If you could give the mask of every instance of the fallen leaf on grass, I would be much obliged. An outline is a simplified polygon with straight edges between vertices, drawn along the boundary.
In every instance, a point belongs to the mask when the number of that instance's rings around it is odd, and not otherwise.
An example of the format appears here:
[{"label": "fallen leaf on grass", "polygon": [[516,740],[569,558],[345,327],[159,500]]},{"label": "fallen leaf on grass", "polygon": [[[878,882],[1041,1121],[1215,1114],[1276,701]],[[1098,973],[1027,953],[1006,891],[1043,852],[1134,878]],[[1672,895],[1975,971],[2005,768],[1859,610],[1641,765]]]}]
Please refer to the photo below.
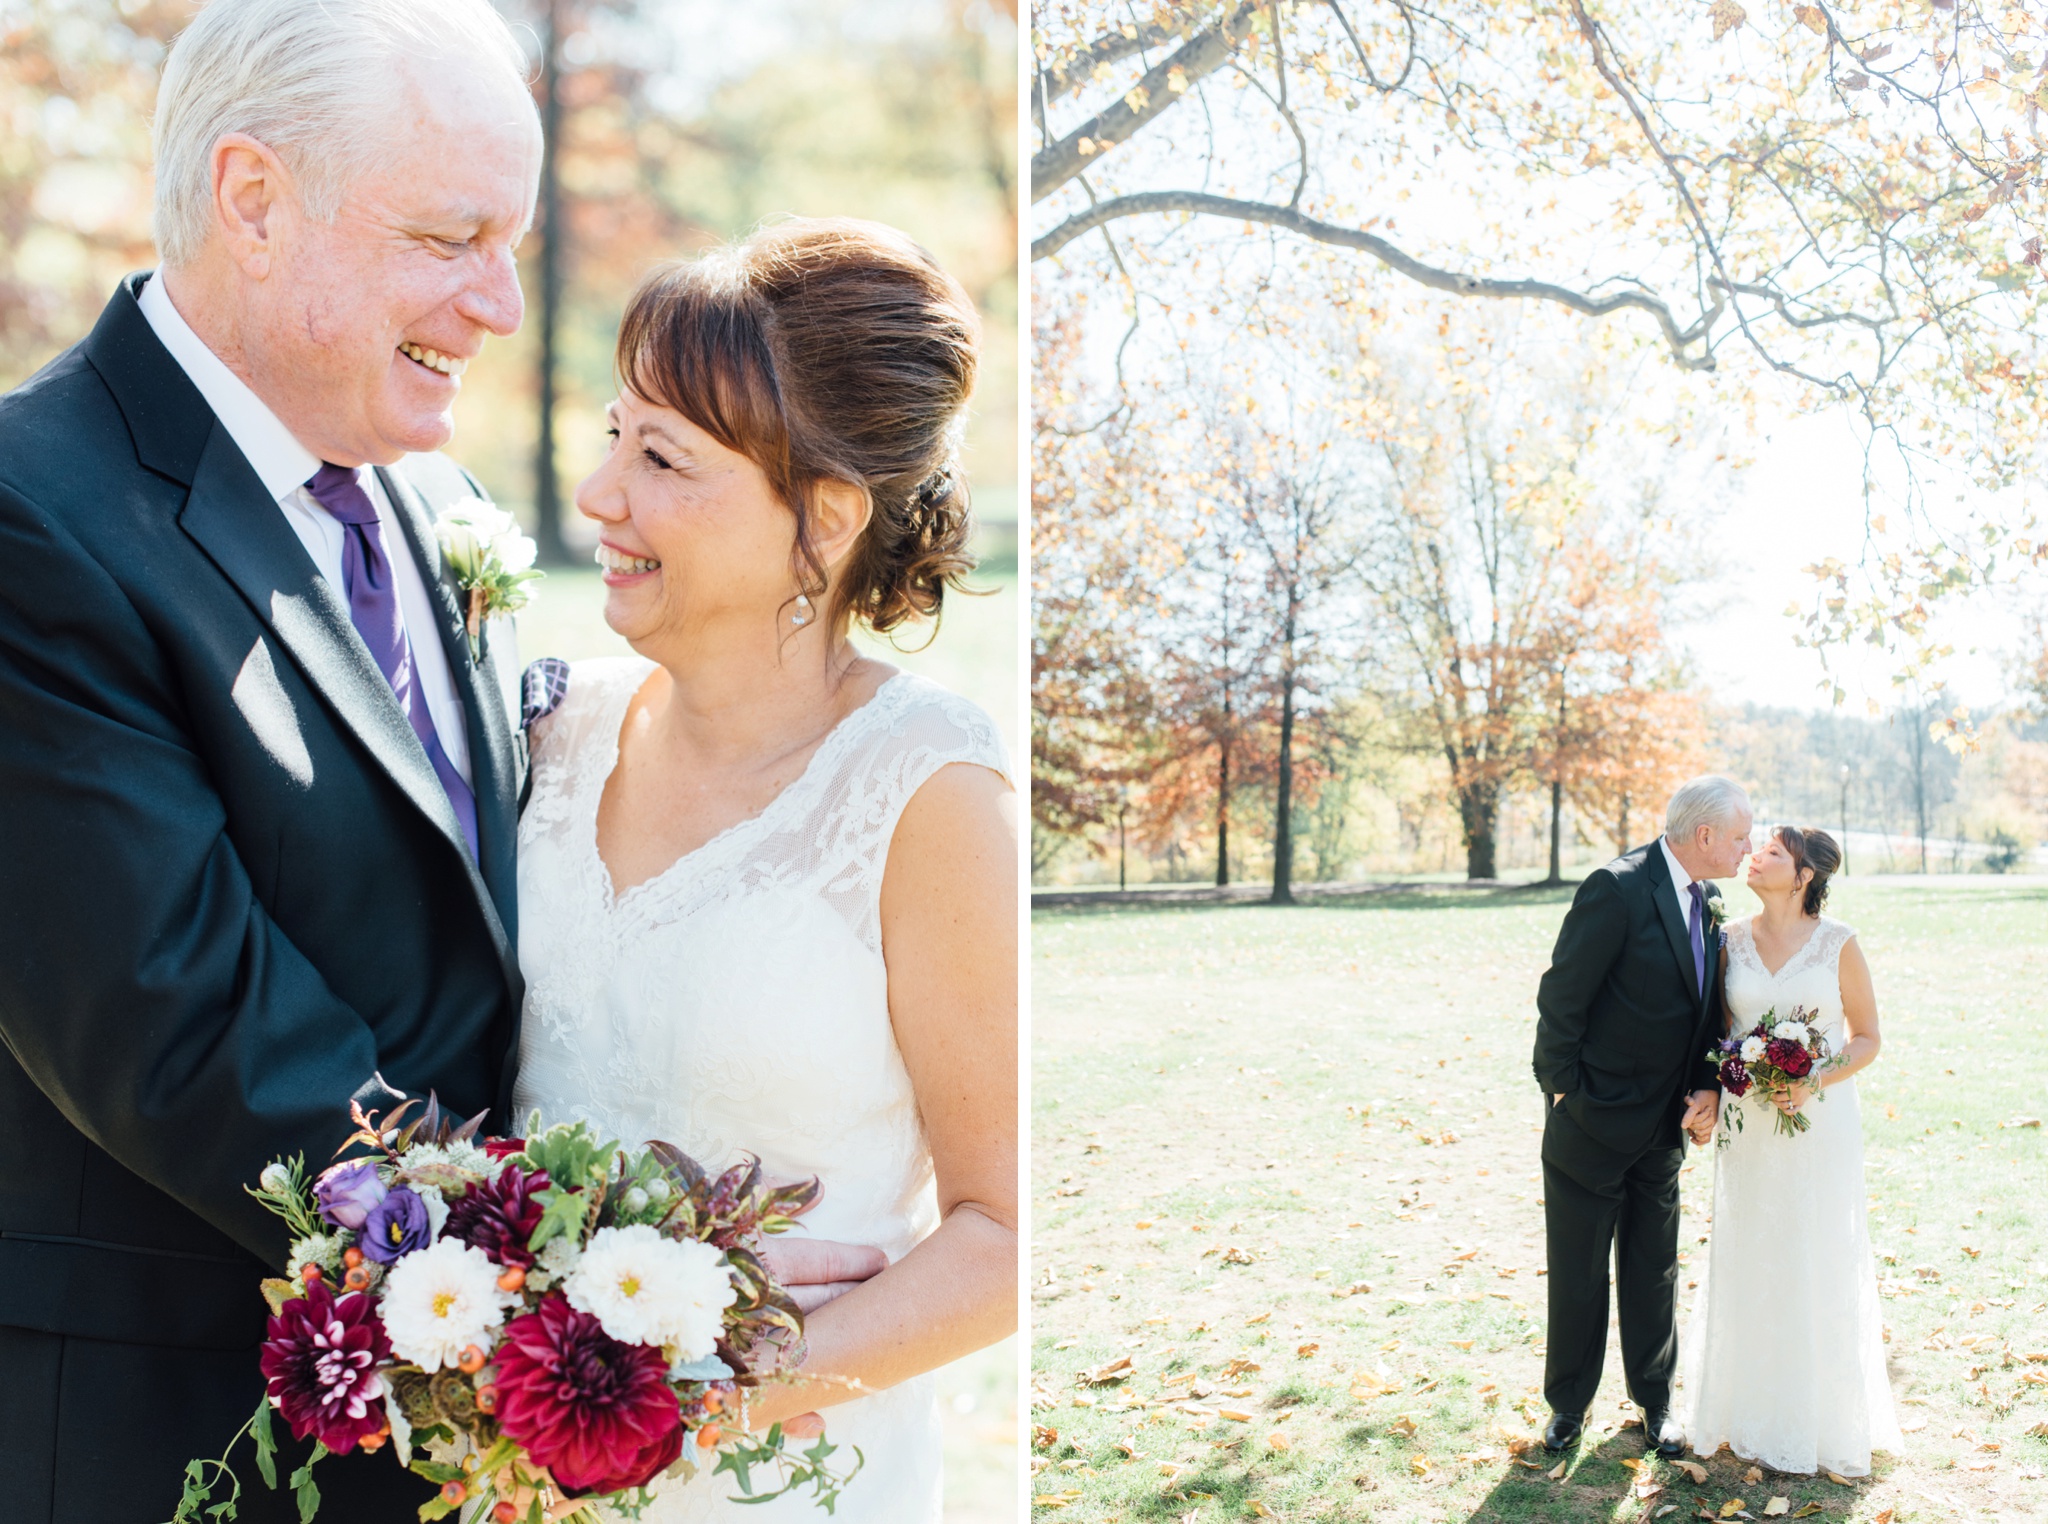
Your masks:
[{"label": "fallen leaf on grass", "polygon": [[1417,1431],[1417,1426],[1411,1416],[1404,1414],[1388,1425],[1388,1432],[1404,1438],[1412,1437]]},{"label": "fallen leaf on grass", "polygon": [[1315,1342],[1308,1342],[1298,1346],[1296,1352],[1297,1358],[1309,1358],[1316,1354],[1320,1346]]},{"label": "fallen leaf on grass", "polygon": [[2042,1421],[2034,1425],[2024,1432],[2031,1437],[2048,1438],[2048,1421]]},{"label": "fallen leaf on grass", "polygon": [[1078,1379],[1082,1383],[1099,1386],[1124,1381],[1136,1372],[1136,1368],[1130,1356],[1122,1356],[1092,1371],[1081,1373]]},{"label": "fallen leaf on grass", "polygon": [[1781,1496],[1770,1498],[1763,1511],[1763,1517],[1775,1517],[1787,1514],[1790,1510],[1789,1498]]},{"label": "fallen leaf on grass", "polygon": [[1682,1460],[1675,1460],[1671,1463],[1696,1484],[1705,1484],[1707,1477],[1707,1469],[1697,1462]]},{"label": "fallen leaf on grass", "polygon": [[1253,1416],[1250,1412],[1241,1409],[1227,1408],[1218,1409],[1218,1416],[1229,1421],[1240,1422],[1249,1422]]},{"label": "fallen leaf on grass", "polygon": [[1791,1517],[1795,1519],[1807,1518],[1824,1512],[1824,1506],[1817,1501],[1810,1501],[1792,1513]]},{"label": "fallen leaf on grass", "polygon": [[1287,1451],[1292,1448],[1291,1441],[1284,1433],[1276,1431],[1268,1437],[1267,1443],[1269,1448],[1276,1451]]},{"label": "fallen leaf on grass", "polygon": [[1751,1465],[1743,1474],[1742,1480],[1749,1485],[1755,1485],[1763,1481],[1763,1473],[1759,1467]]},{"label": "fallen leaf on grass", "polygon": [[1468,1351],[1474,1346],[1475,1340],[1454,1340],[1450,1342],[1452,1346],[1462,1351]]},{"label": "fallen leaf on grass", "polygon": [[1644,1463],[1641,1459],[1623,1457],[1618,1461],[1622,1466],[1632,1471],[1638,1471]]},{"label": "fallen leaf on grass", "polygon": [[1665,1491],[1664,1486],[1645,1476],[1638,1481],[1630,1493],[1637,1501],[1647,1501]]},{"label": "fallen leaf on grass", "polygon": [[1426,1477],[1430,1474],[1431,1463],[1428,1457],[1424,1455],[1411,1456],[1409,1465],[1412,1472],[1417,1476]]},{"label": "fallen leaf on grass", "polygon": [[1134,1460],[1138,1458],[1138,1453],[1132,1443],[1127,1440],[1120,1440],[1115,1442],[1113,1448],[1123,1454],[1126,1459]]},{"label": "fallen leaf on grass", "polygon": [[1848,1479],[1831,1471],[1824,1472],[1829,1481],[1839,1486],[1851,1487],[1855,1484]]},{"label": "fallen leaf on grass", "polygon": [[1722,1506],[1719,1517],[1723,1519],[1730,1519],[1746,1511],[1746,1504],[1741,1498],[1727,1500]]},{"label": "fallen leaf on grass", "polygon": [[1271,1310],[1246,1319],[1246,1326],[1252,1326],[1265,1323],[1272,1317]]},{"label": "fallen leaf on grass", "polygon": [[1079,1488],[1063,1492],[1033,1495],[1032,1502],[1034,1507],[1059,1509],[1079,1500],[1082,1494]]},{"label": "fallen leaf on grass", "polygon": [[1272,1518],[1276,1516],[1269,1507],[1259,1500],[1254,1499],[1247,1503],[1247,1512],[1251,1515],[1262,1518]]},{"label": "fallen leaf on grass", "polygon": [[1551,1480],[1562,1480],[1566,1473],[1567,1463],[1562,1461],[1545,1474]]}]

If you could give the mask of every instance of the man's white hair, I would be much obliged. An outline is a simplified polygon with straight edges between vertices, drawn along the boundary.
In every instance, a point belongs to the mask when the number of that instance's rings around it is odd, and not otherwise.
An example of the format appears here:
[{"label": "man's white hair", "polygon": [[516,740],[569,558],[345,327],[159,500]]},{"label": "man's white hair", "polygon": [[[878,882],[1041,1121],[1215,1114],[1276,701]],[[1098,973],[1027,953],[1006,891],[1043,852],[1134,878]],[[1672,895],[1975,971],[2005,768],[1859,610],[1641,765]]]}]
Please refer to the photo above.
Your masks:
[{"label": "man's white hair", "polygon": [[1703,825],[1719,827],[1731,824],[1740,814],[1752,811],[1749,798],[1740,785],[1722,775],[1706,775],[1689,780],[1675,792],[1667,807],[1665,837],[1673,843],[1685,843],[1692,840],[1698,827]]},{"label": "man's white hair", "polygon": [[395,100],[413,79],[428,80],[419,66],[455,58],[502,71],[524,93],[529,72],[526,56],[509,27],[486,0],[212,0],[175,42],[163,71],[153,127],[155,165],[154,232],[162,262],[171,267],[187,264],[199,254],[213,226],[212,148],[225,133],[247,134],[273,149],[298,181],[309,215],[331,222],[353,177],[399,151],[392,129]]}]

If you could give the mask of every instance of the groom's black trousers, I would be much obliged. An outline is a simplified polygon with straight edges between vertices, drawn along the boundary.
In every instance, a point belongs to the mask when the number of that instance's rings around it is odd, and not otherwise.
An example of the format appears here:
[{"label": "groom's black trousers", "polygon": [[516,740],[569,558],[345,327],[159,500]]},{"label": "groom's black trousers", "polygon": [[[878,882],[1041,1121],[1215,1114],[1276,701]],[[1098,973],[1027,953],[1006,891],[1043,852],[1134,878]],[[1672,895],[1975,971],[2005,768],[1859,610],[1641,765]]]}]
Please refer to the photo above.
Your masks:
[{"label": "groom's black trousers", "polygon": [[1589,1409],[1600,1383],[1608,1331],[1610,1250],[1616,1268],[1622,1360],[1629,1398],[1640,1408],[1663,1408],[1669,1404],[1676,1361],[1676,1253],[1680,1217],[1679,1180],[1684,1144],[1661,1138],[1635,1154],[1621,1153],[1589,1137],[1564,1106],[1552,1106],[1546,1121],[1542,1151],[1548,1267],[1548,1336],[1544,1395],[1553,1411],[1583,1414]]},{"label": "groom's black trousers", "polygon": [[[0,1519],[7,1524],[166,1524],[177,1506],[185,1467],[193,1459],[217,1457],[254,1410],[263,1386],[255,1349],[225,1351],[116,1343],[0,1326]],[[324,1494],[319,1519],[352,1524],[407,1524],[435,1489],[402,1469],[390,1451],[323,1460],[312,1474]],[[285,1483],[311,1447],[294,1442],[279,1419],[279,1491],[268,1490],[256,1470],[251,1440],[242,1439],[230,1461],[243,1484],[237,1524],[296,1524],[300,1514]],[[216,1504],[230,1495],[223,1484],[212,1493]],[[203,1434],[205,1450],[191,1448]]]}]

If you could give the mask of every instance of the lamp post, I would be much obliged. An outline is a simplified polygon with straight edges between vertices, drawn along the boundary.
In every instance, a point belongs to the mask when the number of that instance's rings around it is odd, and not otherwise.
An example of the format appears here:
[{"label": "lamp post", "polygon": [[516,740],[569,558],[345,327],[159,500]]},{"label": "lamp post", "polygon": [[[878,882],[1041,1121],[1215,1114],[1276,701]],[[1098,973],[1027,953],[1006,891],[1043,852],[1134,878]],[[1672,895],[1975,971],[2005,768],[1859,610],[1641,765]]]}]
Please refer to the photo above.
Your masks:
[{"label": "lamp post", "polygon": [[1840,770],[1840,817],[1842,833],[1841,842],[1841,870],[1845,875],[1848,871],[1848,832],[1846,804],[1851,772],[1850,764],[1844,762]]}]

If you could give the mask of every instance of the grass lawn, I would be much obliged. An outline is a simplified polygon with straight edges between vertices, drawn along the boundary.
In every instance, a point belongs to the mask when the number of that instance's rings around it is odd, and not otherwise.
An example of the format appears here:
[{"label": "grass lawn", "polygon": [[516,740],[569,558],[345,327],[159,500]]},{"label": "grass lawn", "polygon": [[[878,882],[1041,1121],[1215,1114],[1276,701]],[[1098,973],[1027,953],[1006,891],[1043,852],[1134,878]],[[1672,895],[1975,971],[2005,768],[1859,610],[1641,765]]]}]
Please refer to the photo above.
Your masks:
[{"label": "grass lawn", "polygon": [[[1906,1450],[1854,1485],[1749,1471],[1727,1454],[1707,1460],[1704,1484],[1642,1454],[1640,1429],[1626,1430],[1616,1344],[1584,1444],[1556,1479],[1547,1452],[1516,1453],[1540,1428],[1544,1296],[1538,1100],[1529,1068],[1534,998],[1569,891],[1424,889],[1296,908],[1115,906],[1039,912],[1033,929],[1033,1518],[1135,1523],[1154,1520],[1607,1521],[1763,1516],[1773,1500],[1871,1524],[2048,1518],[2048,1179],[2042,1118],[2048,1098],[2048,886],[1981,881],[1840,883],[1830,910],[1859,928],[1877,981],[1887,1046],[1860,1079],[1874,1238]],[[1681,1259],[1699,1255],[1711,1192],[1711,1153],[1688,1161]]]}]

